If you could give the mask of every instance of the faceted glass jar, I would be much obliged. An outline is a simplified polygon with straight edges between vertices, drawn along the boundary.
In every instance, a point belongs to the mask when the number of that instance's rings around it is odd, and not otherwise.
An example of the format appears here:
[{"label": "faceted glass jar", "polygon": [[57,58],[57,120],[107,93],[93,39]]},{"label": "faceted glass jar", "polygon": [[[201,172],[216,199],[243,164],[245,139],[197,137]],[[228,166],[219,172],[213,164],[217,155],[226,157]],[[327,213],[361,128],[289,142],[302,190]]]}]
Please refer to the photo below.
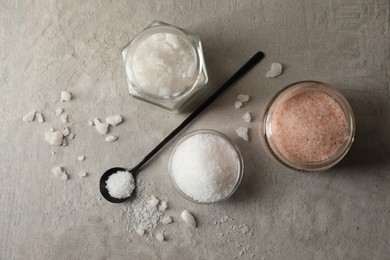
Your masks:
[{"label": "faceted glass jar", "polygon": [[141,32],[133,38],[129,44],[122,49],[122,56],[127,78],[129,93],[134,97],[170,111],[179,111],[191,97],[205,87],[208,79],[200,38],[196,35],[177,27],[162,22],[156,21],[151,24]]},{"label": "faceted glass jar", "polygon": [[348,102],[342,94],[335,88],[323,83],[314,81],[304,81],[292,84],[284,88],[273,97],[264,111],[260,114],[258,131],[261,143],[266,152],[273,158],[284,165],[295,170],[308,172],[323,171],[330,168],[339,162],[348,152],[353,142],[355,133],[355,121],[353,112]]}]

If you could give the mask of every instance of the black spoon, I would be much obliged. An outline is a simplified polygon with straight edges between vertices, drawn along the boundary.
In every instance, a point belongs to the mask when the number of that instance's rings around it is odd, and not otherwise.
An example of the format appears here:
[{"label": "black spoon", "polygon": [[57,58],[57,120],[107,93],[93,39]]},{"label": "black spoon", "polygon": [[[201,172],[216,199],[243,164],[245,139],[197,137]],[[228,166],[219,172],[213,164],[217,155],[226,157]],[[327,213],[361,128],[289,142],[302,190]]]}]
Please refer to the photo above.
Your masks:
[{"label": "black spoon", "polygon": [[193,112],[175,129],[160,143],[148,154],[145,157],[139,164],[132,169],[127,169],[118,167],[112,168],[106,171],[102,176],[100,180],[100,191],[104,198],[109,201],[113,203],[120,203],[125,201],[129,199],[131,196],[131,193],[129,197],[120,199],[112,197],[109,193],[106,187],[106,182],[109,177],[113,174],[119,171],[129,171],[135,177],[140,170],[143,165],[150,159],[163,147],[172,139],[183,129],[196,117],[206,108],[224,91],[229,87],[253,68],[257,64],[264,58],[264,53],[259,51],[251,58],[234,74],[212,95],[208,98]]}]

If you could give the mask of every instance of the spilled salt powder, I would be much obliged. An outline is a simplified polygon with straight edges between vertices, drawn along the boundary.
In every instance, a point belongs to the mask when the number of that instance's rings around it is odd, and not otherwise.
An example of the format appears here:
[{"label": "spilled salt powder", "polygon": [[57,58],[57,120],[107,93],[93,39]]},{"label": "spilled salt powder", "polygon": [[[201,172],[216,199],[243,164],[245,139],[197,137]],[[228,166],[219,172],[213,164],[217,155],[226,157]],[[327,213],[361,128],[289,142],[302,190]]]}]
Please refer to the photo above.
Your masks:
[{"label": "spilled salt powder", "polygon": [[182,142],[178,144],[171,158],[171,162],[170,166],[171,176],[179,189],[189,197],[199,202],[212,203],[224,199],[232,193],[239,179],[240,169],[239,157],[236,151],[229,142],[216,134],[204,133],[199,133],[189,137]]},{"label": "spilled salt powder", "polygon": [[127,171],[118,171],[110,176],[106,182],[106,187],[109,193],[112,197],[120,199],[129,197],[133,191],[135,187],[133,175]]}]

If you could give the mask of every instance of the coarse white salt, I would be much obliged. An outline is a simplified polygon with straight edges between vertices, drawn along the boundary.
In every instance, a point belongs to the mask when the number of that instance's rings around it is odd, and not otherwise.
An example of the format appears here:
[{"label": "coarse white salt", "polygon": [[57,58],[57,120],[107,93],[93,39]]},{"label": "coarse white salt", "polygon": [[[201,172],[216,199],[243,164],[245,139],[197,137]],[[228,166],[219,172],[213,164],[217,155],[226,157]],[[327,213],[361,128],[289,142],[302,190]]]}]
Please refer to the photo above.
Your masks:
[{"label": "coarse white salt", "polygon": [[134,178],[132,174],[130,172],[126,171],[118,171],[110,176],[106,182],[106,187],[109,193],[112,197],[120,199],[130,197],[135,187]]},{"label": "coarse white salt", "polygon": [[186,224],[195,228],[197,224],[196,225],[196,221],[192,214],[186,210],[183,210],[181,214],[181,217],[182,219]]},{"label": "coarse white salt", "polygon": [[141,228],[137,228],[136,231],[136,233],[140,235],[141,236],[143,236],[145,234],[145,230]]},{"label": "coarse white salt", "polygon": [[160,202],[159,209],[161,211],[166,210],[168,208],[168,204],[167,201],[163,200]]},{"label": "coarse white salt", "polygon": [[101,123],[99,119],[97,118],[94,119],[95,128],[99,134],[104,135],[108,132],[108,127],[109,127],[108,123]]},{"label": "coarse white salt", "polygon": [[61,175],[63,171],[62,172],[62,167],[58,166],[55,167],[51,170],[52,172],[56,177]]},{"label": "coarse white salt", "polygon": [[155,207],[159,204],[159,200],[153,195],[151,195],[149,201],[150,202],[148,202],[151,207]]},{"label": "coarse white salt", "polygon": [[68,114],[66,113],[62,113],[60,116],[60,118],[62,122],[63,123],[67,123],[68,121]]},{"label": "coarse white salt", "polygon": [[84,161],[85,160],[85,156],[78,156],[78,160],[80,161]]},{"label": "coarse white salt", "polygon": [[105,139],[106,141],[107,142],[113,142],[117,140],[119,138],[117,136],[109,135],[108,136],[107,135]]},{"label": "coarse white salt", "polygon": [[59,108],[55,110],[55,113],[56,117],[60,117],[64,110],[61,108]]},{"label": "coarse white salt", "polygon": [[266,75],[267,78],[273,78],[278,76],[281,75],[282,71],[282,65],[279,63],[272,63],[270,71],[267,72]]},{"label": "coarse white salt", "polygon": [[78,176],[79,175],[81,177],[86,177],[87,175],[87,173],[85,172],[79,172]]},{"label": "coarse white salt", "polygon": [[44,120],[43,116],[41,112],[36,112],[36,116],[39,123],[43,123],[44,121]]},{"label": "coarse white salt", "polygon": [[56,131],[52,132],[50,131],[45,133],[45,137],[46,141],[52,145],[61,146],[61,145],[63,142],[63,136],[61,132],[60,131]]},{"label": "coarse white salt", "polygon": [[243,116],[244,117],[242,117],[245,122],[250,123],[252,118],[250,112],[246,112]]},{"label": "coarse white salt", "polygon": [[194,48],[189,41],[178,34],[163,32],[153,34],[145,38],[136,46],[132,59],[129,59],[130,64],[128,64],[132,69],[135,80],[141,91],[150,95],[161,96],[167,96],[171,97],[181,93],[193,86],[196,75],[197,60]]},{"label": "coarse white salt", "polygon": [[243,105],[244,104],[240,101],[236,101],[235,104],[235,108],[238,109],[242,107]]},{"label": "coarse white salt", "polygon": [[171,216],[165,216],[161,221],[162,224],[166,225],[172,223],[172,219]]},{"label": "coarse white salt", "polygon": [[22,120],[25,122],[30,122],[34,121],[36,113],[35,109],[34,111],[29,112],[24,116],[23,116]]},{"label": "coarse white salt", "polygon": [[114,116],[106,117],[105,121],[110,125],[115,126],[116,126],[121,123],[123,119],[122,118],[120,115],[112,115]]},{"label": "coarse white salt", "polygon": [[227,140],[216,134],[204,133],[199,133],[190,136],[175,147],[170,160],[170,173],[173,180],[177,187],[185,194],[194,200],[199,202],[212,203],[224,199],[232,193],[239,179],[241,173],[239,156],[233,146]]},{"label": "coarse white salt", "polygon": [[71,100],[71,93],[68,91],[61,91],[61,95],[60,102],[66,102]]},{"label": "coarse white salt", "polygon": [[249,139],[248,134],[248,128],[242,127],[238,127],[240,128],[237,128],[235,132],[236,132],[239,137],[246,141],[250,140]]},{"label": "coarse white salt", "polygon": [[67,127],[65,127],[61,129],[61,131],[64,136],[68,136],[70,133],[69,128]]},{"label": "coarse white salt", "polygon": [[237,100],[238,100],[244,103],[249,101],[249,97],[250,99],[249,95],[240,94],[237,96]]},{"label": "coarse white salt", "polygon": [[156,235],[156,239],[159,241],[164,241],[165,238],[162,232],[158,232]]},{"label": "coarse white salt", "polygon": [[88,124],[89,126],[93,126],[94,124],[94,122],[90,120],[89,119]]}]

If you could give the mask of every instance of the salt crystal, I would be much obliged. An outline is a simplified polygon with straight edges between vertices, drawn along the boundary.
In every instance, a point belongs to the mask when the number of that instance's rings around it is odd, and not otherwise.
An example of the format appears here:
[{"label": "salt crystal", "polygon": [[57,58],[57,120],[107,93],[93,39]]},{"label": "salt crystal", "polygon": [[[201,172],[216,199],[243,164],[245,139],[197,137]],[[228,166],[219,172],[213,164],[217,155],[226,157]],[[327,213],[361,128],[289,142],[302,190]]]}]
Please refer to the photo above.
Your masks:
[{"label": "salt crystal", "polygon": [[66,113],[64,113],[60,115],[60,120],[61,118],[62,123],[67,123],[68,121],[68,114]]},{"label": "salt crystal", "polygon": [[63,141],[63,137],[62,133],[58,131],[53,131],[55,132],[47,132],[45,133],[45,137],[46,141],[52,145],[60,146],[61,145]]},{"label": "salt crystal", "polygon": [[35,109],[34,111],[32,111],[26,114],[22,119],[24,122],[30,122],[34,121],[36,113]]},{"label": "salt crystal", "polygon": [[272,63],[271,68],[271,70],[266,73],[266,77],[269,78],[273,78],[278,76],[281,75],[282,71],[282,65],[279,63]]},{"label": "salt crystal", "polygon": [[143,236],[145,234],[145,230],[141,228],[137,228],[136,231],[136,233],[140,235],[141,236]]},{"label": "salt crystal", "polygon": [[248,141],[249,140],[248,135],[248,128],[243,127],[239,127],[239,128],[235,130],[235,131],[239,137],[246,141]]},{"label": "salt crystal", "polygon": [[52,151],[51,154],[52,155],[54,156],[56,153],[57,152]]},{"label": "salt crystal", "polygon": [[64,136],[68,136],[70,133],[70,132],[68,127],[65,127],[64,129],[63,127],[61,131]]},{"label": "salt crystal", "polygon": [[52,128],[49,128],[50,133],[51,132],[54,132],[55,130],[55,129],[51,127]]},{"label": "salt crystal", "polygon": [[89,126],[93,126],[94,124],[94,122],[89,120],[88,123]]},{"label": "salt crystal", "polygon": [[109,125],[116,126],[122,122],[122,117],[119,115],[112,115],[114,116],[107,117],[105,120]]},{"label": "salt crystal", "polygon": [[250,123],[251,121],[251,114],[248,112],[247,112],[242,116],[244,117],[242,117],[245,122]]},{"label": "salt crystal", "polygon": [[69,136],[70,139],[74,139],[75,135],[74,133],[70,133]]},{"label": "salt crystal", "polygon": [[65,170],[63,171],[61,176],[62,180],[66,180],[65,181],[69,179],[69,177]]},{"label": "salt crystal", "polygon": [[238,100],[244,103],[249,101],[249,95],[239,94],[237,97]]},{"label": "salt crystal", "polygon": [[168,207],[167,201],[163,200],[160,202],[159,209],[161,211],[166,210]]},{"label": "salt crystal", "polygon": [[59,176],[61,175],[63,171],[62,172],[62,167],[58,166],[55,167],[51,170],[52,172],[55,176]]},{"label": "salt crystal", "polygon": [[110,135],[108,135],[108,137],[107,135],[105,139],[106,141],[107,142],[113,142],[117,140],[118,138],[118,137]]},{"label": "salt crystal", "polygon": [[242,107],[243,105],[244,104],[240,101],[236,101],[235,104],[235,108],[238,109]]},{"label": "salt crystal", "polygon": [[162,224],[166,225],[172,223],[172,218],[169,216],[165,216],[167,217],[164,217],[161,221]]},{"label": "salt crystal", "polygon": [[149,205],[152,207],[156,207],[158,205],[159,201],[154,195],[151,195],[149,201]]},{"label": "salt crystal", "polygon": [[38,120],[39,123],[43,123],[44,121],[44,120],[43,116],[41,112],[36,112],[36,116]]},{"label": "salt crystal", "polygon": [[78,156],[78,160],[80,161],[84,161],[85,157],[86,156]]},{"label": "salt crystal", "polygon": [[155,238],[159,241],[164,241],[165,238],[163,234],[164,233],[158,232],[155,237],[157,237]]},{"label": "salt crystal", "polygon": [[120,199],[130,197],[135,187],[134,178],[132,174],[130,172],[126,171],[118,171],[110,176],[106,182],[106,187],[109,193],[112,197]]},{"label": "salt crystal", "polygon": [[78,176],[79,175],[81,177],[86,177],[87,175],[87,173],[85,172],[79,172]]},{"label": "salt crystal", "polygon": [[60,102],[66,102],[71,100],[71,93],[68,91],[61,91],[61,95]]},{"label": "salt crystal", "polygon": [[61,108],[59,108],[55,110],[55,113],[56,117],[60,117],[64,110]]},{"label": "salt crystal", "polygon": [[95,118],[94,120],[95,128],[99,134],[104,135],[108,132],[108,126],[110,126],[106,123],[101,123],[98,118]]},{"label": "salt crystal", "polygon": [[195,219],[192,214],[187,211],[188,210],[183,210],[181,214],[181,217],[186,224],[192,226],[192,227],[196,227],[196,223]]}]

